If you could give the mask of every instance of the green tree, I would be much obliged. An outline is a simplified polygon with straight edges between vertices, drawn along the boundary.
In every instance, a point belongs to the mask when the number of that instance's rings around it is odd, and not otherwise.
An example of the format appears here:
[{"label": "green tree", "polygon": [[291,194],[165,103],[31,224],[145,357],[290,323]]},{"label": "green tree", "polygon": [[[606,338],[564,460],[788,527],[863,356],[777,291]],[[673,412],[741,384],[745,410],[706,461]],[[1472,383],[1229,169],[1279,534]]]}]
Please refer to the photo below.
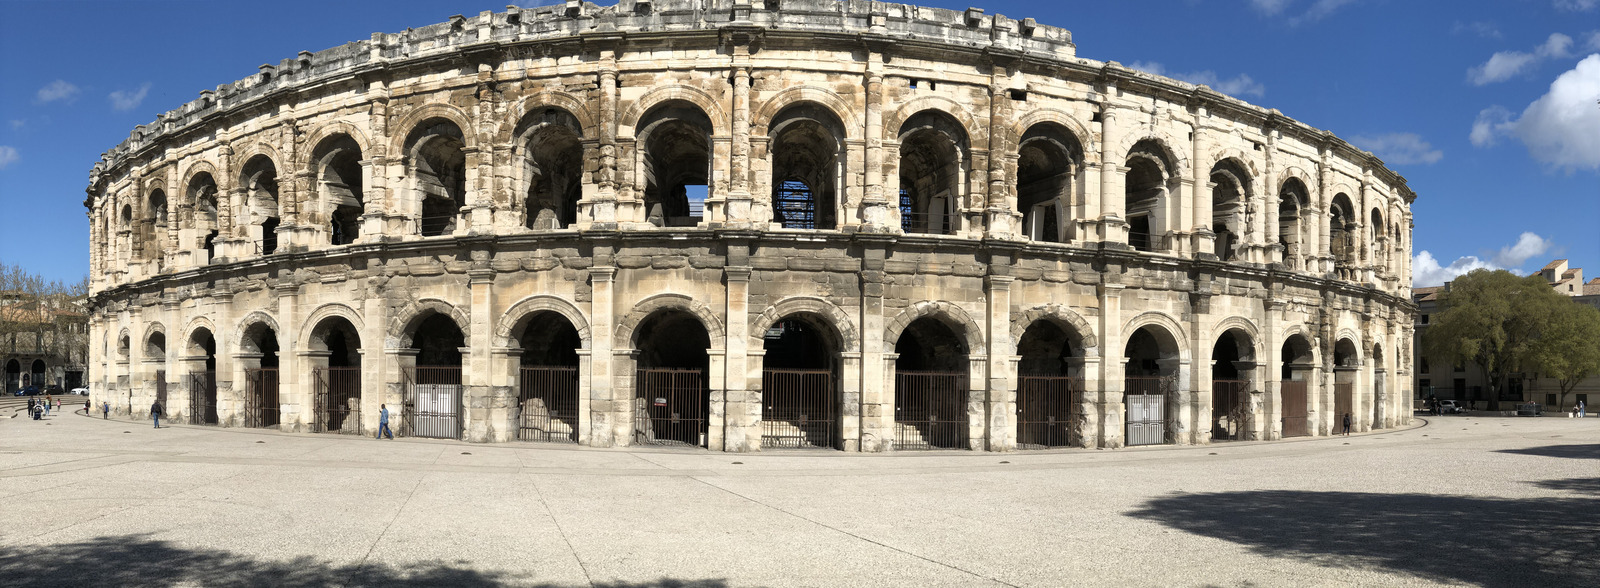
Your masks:
[{"label": "green tree", "polygon": [[1543,375],[1555,379],[1559,388],[1557,410],[1565,410],[1567,398],[1581,381],[1600,372],[1600,310],[1563,299],[1564,304],[1556,304],[1545,313],[1546,324],[1542,327],[1536,342],[1532,345],[1528,359],[1529,365]]},{"label": "green tree", "polygon": [[1440,298],[1439,308],[1423,338],[1424,354],[1436,365],[1472,364],[1477,367],[1489,387],[1488,401],[1490,410],[1498,410],[1498,399],[1509,375],[1523,369],[1541,332],[1549,323],[1549,315],[1559,304],[1572,305],[1565,297],[1553,291],[1541,276],[1521,277],[1502,270],[1493,271],[1478,269],[1456,279]]}]

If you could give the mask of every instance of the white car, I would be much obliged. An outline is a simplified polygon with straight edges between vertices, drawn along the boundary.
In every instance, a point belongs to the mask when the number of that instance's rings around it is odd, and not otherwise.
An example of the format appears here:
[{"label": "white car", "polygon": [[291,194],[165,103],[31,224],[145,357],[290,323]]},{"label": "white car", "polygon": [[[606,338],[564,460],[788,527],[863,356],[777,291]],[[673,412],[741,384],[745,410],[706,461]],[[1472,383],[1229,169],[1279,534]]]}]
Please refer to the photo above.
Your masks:
[{"label": "white car", "polygon": [[74,388],[75,389],[70,390],[70,394],[84,396],[89,396],[89,389],[84,387]]}]

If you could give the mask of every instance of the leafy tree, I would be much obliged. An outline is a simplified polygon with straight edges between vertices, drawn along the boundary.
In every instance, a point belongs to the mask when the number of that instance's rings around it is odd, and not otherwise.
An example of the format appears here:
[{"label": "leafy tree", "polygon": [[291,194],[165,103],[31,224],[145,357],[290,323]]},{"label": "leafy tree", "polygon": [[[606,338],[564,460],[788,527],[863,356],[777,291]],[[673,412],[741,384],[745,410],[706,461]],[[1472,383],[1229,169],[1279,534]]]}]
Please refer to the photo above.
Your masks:
[{"label": "leafy tree", "polygon": [[1498,410],[1498,399],[1510,373],[1520,371],[1529,361],[1540,334],[1550,322],[1549,315],[1558,305],[1573,305],[1566,297],[1552,290],[1541,276],[1520,277],[1505,271],[1478,269],[1456,279],[1440,298],[1439,309],[1423,338],[1424,352],[1432,363],[1440,365],[1472,364],[1477,367],[1490,388],[1488,401],[1491,410]]},{"label": "leafy tree", "polygon": [[1565,304],[1556,304],[1545,313],[1546,324],[1542,328],[1538,338],[1531,348],[1528,363],[1541,374],[1555,379],[1559,387],[1557,410],[1565,410],[1565,401],[1579,383],[1590,376],[1600,373],[1600,309],[1564,300]]}]

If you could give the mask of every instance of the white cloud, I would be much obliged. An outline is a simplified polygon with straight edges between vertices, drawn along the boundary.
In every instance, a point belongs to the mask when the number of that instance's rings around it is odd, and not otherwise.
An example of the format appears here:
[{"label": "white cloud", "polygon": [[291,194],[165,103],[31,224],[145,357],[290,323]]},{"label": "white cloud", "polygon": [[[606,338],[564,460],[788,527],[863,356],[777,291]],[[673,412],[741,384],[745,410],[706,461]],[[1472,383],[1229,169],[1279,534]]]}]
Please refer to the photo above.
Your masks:
[{"label": "white cloud", "polygon": [[1475,85],[1481,86],[1510,79],[1531,66],[1547,59],[1569,57],[1573,39],[1561,33],[1553,33],[1538,47],[1532,53],[1517,51],[1504,51],[1494,53],[1489,60],[1468,70],[1468,78]]},{"label": "white cloud", "polygon": [[1573,69],[1562,74],[1552,83],[1549,92],[1530,104],[1517,119],[1505,108],[1496,106],[1481,111],[1474,123],[1470,136],[1472,143],[1480,147],[1492,146],[1498,136],[1511,136],[1520,140],[1536,160],[1569,172],[1581,169],[1600,170],[1600,93],[1600,53],[1583,58]]},{"label": "white cloud", "polygon": [[14,162],[18,160],[19,156],[17,150],[10,146],[0,145],[0,169],[4,169]]},{"label": "white cloud", "polygon": [[1483,38],[1492,39],[1499,39],[1503,37],[1502,33],[1493,22],[1481,21],[1476,21],[1468,23],[1456,21],[1452,29],[1452,34],[1470,33]]},{"label": "white cloud", "polygon": [[1352,136],[1350,142],[1362,148],[1372,152],[1387,163],[1401,165],[1432,164],[1441,160],[1443,156],[1442,151],[1434,148],[1416,133],[1389,133],[1377,135],[1362,135]]},{"label": "white cloud", "polygon": [[112,104],[113,109],[120,111],[127,111],[138,107],[147,95],[152,84],[146,82],[139,87],[136,91],[120,90],[111,92],[108,97]]},{"label": "white cloud", "polygon": [[1557,9],[1572,11],[1586,11],[1591,10],[1600,5],[1600,0],[1554,0],[1554,5]]},{"label": "white cloud", "polygon": [[1249,0],[1250,4],[1258,11],[1268,16],[1275,15],[1282,12],[1286,7],[1290,0]]},{"label": "white cloud", "polygon": [[1291,26],[1298,26],[1305,23],[1321,20],[1344,6],[1354,3],[1359,0],[1317,0],[1305,13],[1288,21]]},{"label": "white cloud", "polygon": [[1600,51],[1600,30],[1592,31],[1587,34],[1585,45],[1588,50],[1593,50]]},{"label": "white cloud", "polygon": [[1413,257],[1413,281],[1415,287],[1439,286],[1475,269],[1504,270],[1515,270],[1528,260],[1552,250],[1554,243],[1531,232],[1523,232],[1515,244],[1502,248],[1491,256],[1491,260],[1485,260],[1475,256],[1464,256],[1458,258],[1445,267],[1428,251],[1424,250]]},{"label": "white cloud", "polygon": [[70,100],[76,96],[80,91],[78,87],[68,82],[58,79],[39,89],[36,95],[37,102],[42,103],[47,103],[62,100]]},{"label": "white cloud", "polygon": [[1214,71],[1206,70],[1188,73],[1167,72],[1162,64],[1155,62],[1134,62],[1127,67],[1156,75],[1160,75],[1199,85],[1206,85],[1224,94],[1235,96],[1246,95],[1263,96],[1265,91],[1264,85],[1254,80],[1248,74],[1241,74],[1229,79],[1221,79]]},{"label": "white cloud", "polygon": [[13,130],[20,129],[26,126],[26,119],[12,119],[8,121],[10,125]]}]

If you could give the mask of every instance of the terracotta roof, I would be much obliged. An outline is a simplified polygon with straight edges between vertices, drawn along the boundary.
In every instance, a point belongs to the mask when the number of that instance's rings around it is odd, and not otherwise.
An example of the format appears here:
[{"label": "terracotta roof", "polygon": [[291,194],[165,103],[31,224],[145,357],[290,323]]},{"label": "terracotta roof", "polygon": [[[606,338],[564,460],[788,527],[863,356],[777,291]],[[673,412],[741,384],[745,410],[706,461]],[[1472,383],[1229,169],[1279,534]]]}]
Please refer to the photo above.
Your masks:
[{"label": "terracotta roof", "polygon": [[1587,296],[1600,295],[1600,278],[1584,285],[1582,289],[1582,295]]},{"label": "terracotta roof", "polygon": [[1568,261],[1567,259],[1557,259],[1544,266],[1543,270],[1550,270],[1555,269],[1559,265],[1564,263]]},{"label": "terracotta roof", "polygon": [[1577,272],[1581,270],[1581,268],[1574,268],[1568,270],[1562,274],[1562,278],[1569,279],[1575,276]]}]

